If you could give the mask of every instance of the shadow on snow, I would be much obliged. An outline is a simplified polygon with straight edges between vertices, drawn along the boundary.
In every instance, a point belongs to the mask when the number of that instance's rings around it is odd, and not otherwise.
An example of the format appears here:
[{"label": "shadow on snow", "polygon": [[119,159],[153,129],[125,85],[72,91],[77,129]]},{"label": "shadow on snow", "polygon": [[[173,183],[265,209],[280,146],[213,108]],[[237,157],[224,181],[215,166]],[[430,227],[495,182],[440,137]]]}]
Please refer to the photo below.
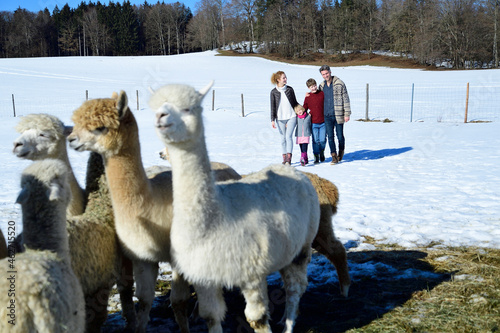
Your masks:
[{"label": "shadow on snow", "polygon": [[[405,250],[401,251],[364,251],[348,253],[349,268],[352,280],[348,299],[340,296],[337,275],[334,268],[323,255],[314,254],[308,270],[309,286],[300,303],[300,313],[295,326],[295,332],[317,332],[334,333],[362,327],[379,318],[410,299],[414,292],[424,290],[431,290],[442,282],[450,280],[450,274],[436,273],[432,266],[421,260],[427,256],[425,252]],[[223,326],[225,332],[253,332],[245,320],[244,309],[245,301],[236,288],[225,292],[225,298],[228,310]],[[175,322],[167,295],[156,298],[150,316],[147,332],[178,332],[178,327]],[[283,329],[279,322],[284,314],[285,296],[278,274],[268,276],[269,311],[273,331],[279,331]],[[102,332],[122,332],[125,325],[120,312],[109,316]],[[203,320],[190,319],[191,332],[207,332],[207,327]],[[191,298],[191,311],[194,307],[195,297]]]}]

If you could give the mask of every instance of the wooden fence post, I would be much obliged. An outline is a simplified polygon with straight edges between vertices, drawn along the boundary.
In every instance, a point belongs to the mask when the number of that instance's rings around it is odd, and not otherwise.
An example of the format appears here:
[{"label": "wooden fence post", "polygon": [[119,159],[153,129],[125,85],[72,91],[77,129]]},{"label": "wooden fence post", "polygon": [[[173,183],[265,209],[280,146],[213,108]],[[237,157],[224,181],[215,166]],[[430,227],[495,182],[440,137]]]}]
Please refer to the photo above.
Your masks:
[{"label": "wooden fence post", "polygon": [[12,94],[13,111],[14,117],[16,117],[15,102],[14,94]]},{"label": "wooden fence post", "polygon": [[139,99],[139,92],[140,91],[136,90],[136,94],[137,104],[137,110],[139,110],[139,104],[140,106]]},{"label": "wooden fence post", "polygon": [[369,85],[367,82],[366,87],[366,105],[365,120],[368,121],[369,119]]},{"label": "wooden fence post", "polygon": [[466,100],[465,113],[464,123],[467,123],[468,121],[468,110],[469,94],[469,81],[467,84],[466,96]]},{"label": "wooden fence post", "polygon": [[411,107],[410,122],[412,122],[413,115],[413,111],[414,97],[414,83],[412,83],[412,92],[411,103]]},{"label": "wooden fence post", "polygon": [[241,95],[242,111],[242,117],[245,117],[244,108],[244,97],[242,93]]},{"label": "wooden fence post", "polygon": [[215,96],[215,90],[213,90],[213,92],[212,96],[213,94],[212,99],[212,111],[214,111]]},{"label": "wooden fence post", "polygon": [[86,99],[88,102],[88,90],[86,90]]}]

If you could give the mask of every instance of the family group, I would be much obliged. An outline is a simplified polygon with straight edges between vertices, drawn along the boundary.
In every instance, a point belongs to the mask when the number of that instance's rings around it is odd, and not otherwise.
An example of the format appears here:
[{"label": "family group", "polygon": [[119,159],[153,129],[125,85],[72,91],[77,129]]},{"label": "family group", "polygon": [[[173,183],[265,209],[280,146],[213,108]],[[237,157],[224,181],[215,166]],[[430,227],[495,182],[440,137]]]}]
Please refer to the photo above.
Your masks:
[{"label": "family group", "polygon": [[[271,122],[273,128],[278,128],[281,138],[283,164],[291,164],[293,145],[293,136],[295,135],[297,144],[299,144],[301,152],[300,162],[302,166],[308,164],[307,150],[311,135],[315,164],[325,161],[324,151],[326,147],[326,139],[328,139],[332,159],[331,164],[336,164],[343,159],[345,148],[345,139],[343,131],[344,124],[350,120],[351,110],[349,96],[344,82],[332,74],[329,65],[322,65],[319,70],[324,80],[318,87],[317,83],[313,78],[306,80],[306,85],[309,90],[302,105],[298,104],[293,88],[287,84],[287,75],[282,71],[278,71],[271,76],[271,81],[276,87],[270,92],[271,106]],[[336,147],[334,133],[338,141],[338,154]]]}]

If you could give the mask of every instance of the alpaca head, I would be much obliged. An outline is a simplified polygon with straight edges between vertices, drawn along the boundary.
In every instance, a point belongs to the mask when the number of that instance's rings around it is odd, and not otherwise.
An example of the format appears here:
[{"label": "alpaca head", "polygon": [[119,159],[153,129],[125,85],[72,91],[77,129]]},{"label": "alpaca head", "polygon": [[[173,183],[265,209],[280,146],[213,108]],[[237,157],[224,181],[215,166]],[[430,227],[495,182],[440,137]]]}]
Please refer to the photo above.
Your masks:
[{"label": "alpaca head", "polygon": [[119,95],[115,97],[102,99],[95,99],[84,102],[73,114],[72,119],[74,123],[73,132],[68,137],[70,147],[78,151],[92,151],[100,154],[105,157],[116,155],[125,145],[124,140],[137,138],[137,125],[131,111],[128,106],[128,99],[126,93],[121,91]]},{"label": "alpaca head", "polygon": [[66,151],[66,136],[71,133],[72,127],[65,126],[57,117],[46,114],[31,114],[21,118],[19,122],[16,126],[16,131],[22,134],[14,142],[14,147],[13,152],[17,157],[32,160],[38,160],[46,158],[57,158],[61,153]]},{"label": "alpaca head", "polygon": [[213,83],[212,81],[209,85],[197,92],[193,87],[186,85],[167,85],[162,87],[153,93],[149,102],[150,107],[156,112],[156,126],[157,132],[161,139],[167,144],[187,143],[194,140],[197,141],[199,137],[204,135],[203,125],[201,119],[202,108],[201,103],[204,97],[211,87]]},{"label": "alpaca head", "polygon": [[45,203],[54,202],[60,203],[65,210],[71,198],[71,191],[68,182],[68,167],[62,161],[53,159],[45,159],[33,163],[24,170],[21,177],[21,191],[17,198],[16,203],[22,204],[23,210],[23,216],[32,214],[35,215],[39,214],[40,210],[51,209],[46,207]]}]

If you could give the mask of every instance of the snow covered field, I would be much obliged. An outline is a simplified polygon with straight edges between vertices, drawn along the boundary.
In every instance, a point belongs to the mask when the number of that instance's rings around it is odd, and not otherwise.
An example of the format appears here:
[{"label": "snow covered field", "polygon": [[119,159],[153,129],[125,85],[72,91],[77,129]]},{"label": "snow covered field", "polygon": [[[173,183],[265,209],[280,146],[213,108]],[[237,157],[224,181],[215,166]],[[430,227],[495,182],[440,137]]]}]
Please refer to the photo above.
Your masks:
[{"label": "snow covered field", "polygon": [[[340,204],[334,227],[339,238],[350,248],[365,249],[364,236],[374,237],[380,243],[397,243],[409,248],[439,242],[448,245],[471,245],[500,248],[500,122],[468,124],[430,120],[422,122],[365,123],[353,120],[364,117],[364,106],[354,105],[352,120],[345,126],[346,154],[343,162],[335,167],[328,164],[298,166],[299,148],[295,147],[294,161],[297,168],[315,173],[334,182],[340,190]],[[321,79],[317,67],[285,64],[252,57],[217,57],[214,52],[164,57],[116,57],[0,59],[0,148],[2,191],[0,195],[0,225],[4,232],[9,221],[14,221],[19,232],[22,227],[19,207],[14,203],[19,187],[19,173],[30,162],[17,159],[12,153],[12,142],[18,135],[13,129],[19,118],[12,117],[11,93],[21,97],[16,98],[16,114],[21,115],[31,113],[50,113],[59,117],[67,124],[71,124],[71,112],[85,100],[85,90],[89,91],[89,98],[108,97],[113,91],[126,90],[139,123],[144,166],[167,164],[158,158],[158,153],[163,147],[153,129],[153,112],[147,107],[148,87],[156,88],[167,83],[185,83],[200,88],[214,78],[214,95],[210,92],[204,102],[207,139],[210,159],[227,163],[243,174],[256,171],[272,163],[281,162],[279,133],[270,127],[269,108],[270,74],[278,70],[285,71],[299,101],[303,101],[306,90],[305,81],[310,77]],[[426,84],[432,82],[460,84],[470,81],[500,83],[500,70],[433,72],[372,67],[333,68],[333,73],[345,81],[348,88],[367,82],[381,82]],[[70,158],[78,178],[83,183],[87,154],[70,151]],[[241,93],[245,99],[245,117],[241,116]],[[213,95],[215,110],[211,111]],[[137,111],[137,91],[140,103]]]},{"label": "snow covered field", "polygon": [[[423,86],[435,84],[465,86],[467,82],[487,82],[493,86],[500,86],[500,70],[433,72],[372,67],[332,68],[333,73],[345,81],[348,89],[352,88],[353,119],[345,126],[346,152],[343,162],[333,166],[327,163],[302,167],[298,164],[299,148],[295,146],[293,164],[297,169],[315,173],[335,183],[339,187],[340,199],[338,213],[333,220],[334,231],[350,251],[372,250],[366,236],[379,243],[399,244],[409,249],[427,245],[500,247],[500,121],[465,124],[459,121],[439,122],[439,116],[428,117],[419,122],[409,122],[407,118],[390,123],[354,121],[365,116],[364,102],[356,96],[356,88],[367,84],[406,85],[411,82]],[[214,52],[201,53],[164,57],[116,57],[0,59],[0,150],[2,190],[0,196],[0,227],[5,234],[8,224],[15,225],[17,233],[22,231],[20,209],[14,202],[18,194],[20,173],[30,162],[17,159],[12,153],[12,142],[17,136],[14,127],[19,119],[12,116],[12,94],[15,94],[16,114],[20,116],[31,113],[51,113],[70,125],[72,112],[84,101],[86,89],[90,98],[109,97],[113,91],[125,90],[139,125],[143,162],[145,166],[168,164],[157,156],[163,147],[154,130],[154,113],[147,107],[148,87],[157,88],[166,83],[186,83],[201,88],[214,78],[214,94],[209,93],[204,101],[204,111],[208,149],[211,160],[227,163],[243,175],[281,161],[279,133],[270,126],[269,105],[270,75],[277,70],[285,71],[299,101],[303,101],[306,90],[305,81],[309,78],[321,79],[317,67],[285,64],[252,57],[217,57]],[[312,261],[309,271],[310,286],[335,283],[336,277],[325,257],[317,256]],[[387,266],[349,263],[353,282],[366,276],[383,278],[391,268]],[[83,184],[88,153],[80,153],[70,150],[70,159],[78,180]],[[390,278],[418,277],[429,273],[412,270]],[[241,94],[245,96],[245,118],[241,115]],[[492,118],[499,119],[500,109],[497,102]],[[483,95],[480,100],[496,100],[494,95]],[[276,283],[279,275],[275,274],[268,279],[270,283]],[[216,99],[212,111],[212,96]]]}]

